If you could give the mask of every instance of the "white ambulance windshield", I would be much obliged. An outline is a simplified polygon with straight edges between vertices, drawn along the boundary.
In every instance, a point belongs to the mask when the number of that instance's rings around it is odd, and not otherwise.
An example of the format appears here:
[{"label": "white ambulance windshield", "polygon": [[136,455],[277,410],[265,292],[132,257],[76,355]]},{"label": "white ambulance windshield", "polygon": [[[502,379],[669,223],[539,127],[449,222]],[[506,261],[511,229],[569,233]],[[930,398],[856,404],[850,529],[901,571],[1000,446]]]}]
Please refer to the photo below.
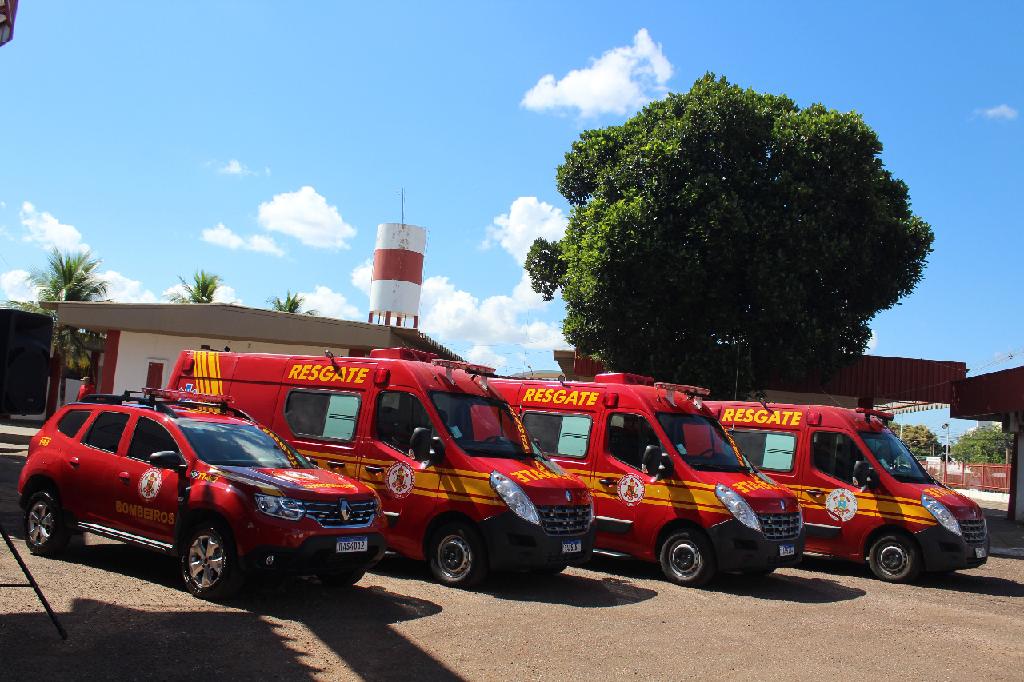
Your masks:
[{"label": "white ambulance windshield", "polygon": [[669,439],[683,460],[696,469],[724,471],[744,471],[749,468],[743,464],[717,421],[697,414],[671,413],[658,413],[657,418]]}]

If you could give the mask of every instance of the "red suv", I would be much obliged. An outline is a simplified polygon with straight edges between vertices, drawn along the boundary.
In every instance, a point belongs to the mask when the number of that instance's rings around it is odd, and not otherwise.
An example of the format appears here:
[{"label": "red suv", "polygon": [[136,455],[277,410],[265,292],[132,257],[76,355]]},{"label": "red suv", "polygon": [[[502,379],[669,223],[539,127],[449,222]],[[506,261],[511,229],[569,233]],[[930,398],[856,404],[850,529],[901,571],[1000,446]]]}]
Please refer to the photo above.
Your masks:
[{"label": "red suv", "polygon": [[351,585],[382,557],[385,549],[377,495],[364,485],[315,466],[270,431],[226,404],[224,398],[153,389],[145,395],[95,395],[60,409],[33,438],[17,487],[25,514],[26,543],[32,553],[47,556],[61,552],[73,532],[88,532],[178,557],[184,582],[194,596],[214,600],[226,598],[239,591],[248,573],[317,575],[328,586]]}]

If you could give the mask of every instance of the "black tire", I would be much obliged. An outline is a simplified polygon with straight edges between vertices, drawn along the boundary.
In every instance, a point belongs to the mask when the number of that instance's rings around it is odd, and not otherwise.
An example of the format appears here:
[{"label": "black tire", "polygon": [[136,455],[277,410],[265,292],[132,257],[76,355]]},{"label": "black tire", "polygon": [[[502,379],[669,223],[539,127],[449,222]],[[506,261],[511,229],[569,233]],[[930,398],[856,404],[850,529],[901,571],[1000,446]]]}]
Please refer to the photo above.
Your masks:
[{"label": "black tire", "polygon": [[70,540],[71,532],[66,523],[56,493],[48,490],[35,492],[29,499],[24,518],[25,542],[32,554],[42,556],[55,556],[64,550]]},{"label": "black tire", "polygon": [[876,577],[884,581],[894,583],[907,583],[912,582],[918,578],[921,572],[923,565],[920,551],[914,539],[907,535],[901,533],[893,532],[881,536],[873,543],[868,556],[869,566]]},{"label": "black tire", "polygon": [[236,547],[230,529],[220,521],[199,522],[190,532],[187,541],[181,550],[180,563],[181,574],[187,588],[195,597],[211,601],[223,601],[236,595],[244,585],[246,577],[238,559]]},{"label": "black tire", "polygon": [[427,557],[431,572],[440,583],[451,587],[470,588],[477,585],[486,577],[488,570],[488,559],[485,544],[479,532],[472,526],[463,522],[453,522],[444,525],[433,533],[427,547]]},{"label": "black tire", "polygon": [[661,566],[664,574],[671,581],[679,585],[690,587],[700,587],[710,582],[717,572],[717,560],[711,543],[703,533],[694,528],[673,532],[664,542],[659,553]]},{"label": "black tire", "polygon": [[364,576],[366,571],[362,569],[353,569],[344,572],[325,574],[318,574],[317,576],[323,585],[330,588],[346,588],[354,585]]}]

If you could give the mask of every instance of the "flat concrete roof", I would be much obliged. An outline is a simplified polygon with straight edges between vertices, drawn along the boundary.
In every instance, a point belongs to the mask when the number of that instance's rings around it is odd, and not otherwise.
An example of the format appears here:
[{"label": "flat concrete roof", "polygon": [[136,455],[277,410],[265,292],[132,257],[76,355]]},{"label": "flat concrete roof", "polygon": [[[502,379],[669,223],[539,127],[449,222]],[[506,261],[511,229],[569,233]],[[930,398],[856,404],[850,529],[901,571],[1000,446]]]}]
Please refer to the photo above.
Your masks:
[{"label": "flat concrete roof", "polygon": [[403,346],[435,353],[444,358],[462,360],[459,356],[418,330],[324,317],[282,312],[224,303],[196,304],[85,302],[42,302],[43,307],[57,312],[57,324],[104,333],[113,330],[181,336],[192,336],[304,345],[321,345],[326,347],[369,349]]}]

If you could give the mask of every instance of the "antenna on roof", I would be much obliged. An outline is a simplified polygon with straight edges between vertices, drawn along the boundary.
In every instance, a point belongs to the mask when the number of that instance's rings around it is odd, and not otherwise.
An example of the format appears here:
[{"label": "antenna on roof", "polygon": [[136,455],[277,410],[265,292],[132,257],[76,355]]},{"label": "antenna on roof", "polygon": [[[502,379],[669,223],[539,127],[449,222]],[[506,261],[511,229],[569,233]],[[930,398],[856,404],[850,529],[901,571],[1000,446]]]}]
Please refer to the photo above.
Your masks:
[{"label": "antenna on roof", "polygon": [[404,186],[400,190],[401,212],[401,224],[403,225],[405,224],[404,217],[405,195]]}]

